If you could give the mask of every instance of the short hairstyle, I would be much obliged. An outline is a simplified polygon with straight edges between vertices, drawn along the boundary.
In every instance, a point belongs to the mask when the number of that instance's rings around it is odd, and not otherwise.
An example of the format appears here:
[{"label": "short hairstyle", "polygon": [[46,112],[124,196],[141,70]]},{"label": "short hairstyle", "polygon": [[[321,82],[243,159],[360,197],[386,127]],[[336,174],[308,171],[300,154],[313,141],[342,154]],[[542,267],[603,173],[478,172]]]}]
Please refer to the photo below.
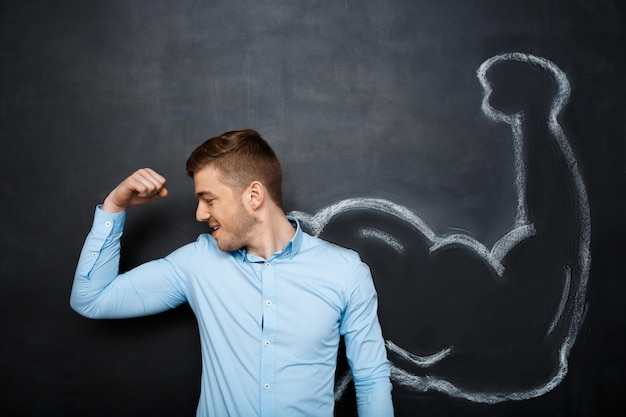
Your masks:
[{"label": "short hairstyle", "polygon": [[209,139],[196,148],[189,157],[186,163],[187,174],[193,178],[195,172],[207,166],[211,165],[215,167],[224,183],[236,189],[243,190],[254,181],[258,181],[263,184],[273,202],[282,208],[282,172],[280,164],[275,152],[256,130],[249,129],[235,131],[230,131]]}]

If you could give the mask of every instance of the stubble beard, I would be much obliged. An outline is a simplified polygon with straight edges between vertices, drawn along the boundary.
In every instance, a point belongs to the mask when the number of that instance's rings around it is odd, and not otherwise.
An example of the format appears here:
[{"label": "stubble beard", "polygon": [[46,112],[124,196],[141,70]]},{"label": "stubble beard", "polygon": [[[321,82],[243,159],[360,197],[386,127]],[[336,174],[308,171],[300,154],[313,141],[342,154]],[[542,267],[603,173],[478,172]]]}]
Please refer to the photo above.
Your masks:
[{"label": "stubble beard", "polygon": [[248,213],[242,205],[239,205],[236,210],[233,216],[233,225],[229,229],[233,230],[229,234],[231,238],[224,238],[217,240],[219,249],[225,252],[230,252],[238,250],[246,246],[259,225],[259,219]]}]

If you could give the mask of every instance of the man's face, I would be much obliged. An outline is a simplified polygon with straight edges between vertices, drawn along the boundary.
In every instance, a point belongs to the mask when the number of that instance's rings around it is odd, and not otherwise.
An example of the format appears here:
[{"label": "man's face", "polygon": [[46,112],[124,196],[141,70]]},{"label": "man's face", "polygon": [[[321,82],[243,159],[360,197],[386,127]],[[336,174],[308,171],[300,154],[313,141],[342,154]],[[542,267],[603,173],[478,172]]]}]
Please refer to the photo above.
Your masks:
[{"label": "man's face", "polygon": [[195,192],[198,198],[198,205],[196,213],[197,220],[208,224],[212,235],[216,240],[221,251],[233,251],[247,246],[258,224],[258,220],[244,203],[244,198],[246,191],[240,192],[225,184],[221,179],[216,169],[211,166],[207,166],[194,173]]}]

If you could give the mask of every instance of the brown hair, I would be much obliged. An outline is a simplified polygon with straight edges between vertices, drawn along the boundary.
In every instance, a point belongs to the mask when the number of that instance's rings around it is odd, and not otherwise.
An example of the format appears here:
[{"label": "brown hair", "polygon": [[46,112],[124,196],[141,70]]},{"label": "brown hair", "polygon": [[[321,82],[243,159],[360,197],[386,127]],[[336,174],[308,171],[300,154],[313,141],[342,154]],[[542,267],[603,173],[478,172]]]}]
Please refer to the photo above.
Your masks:
[{"label": "brown hair", "polygon": [[282,208],[282,170],[278,159],[275,153],[268,143],[263,139],[259,133],[251,129],[236,131],[230,131],[209,139],[196,148],[189,157],[186,163],[187,174],[193,178],[195,172],[209,165],[213,165],[217,170],[225,183],[234,188],[243,190],[254,181],[258,181],[263,184],[273,202]]}]

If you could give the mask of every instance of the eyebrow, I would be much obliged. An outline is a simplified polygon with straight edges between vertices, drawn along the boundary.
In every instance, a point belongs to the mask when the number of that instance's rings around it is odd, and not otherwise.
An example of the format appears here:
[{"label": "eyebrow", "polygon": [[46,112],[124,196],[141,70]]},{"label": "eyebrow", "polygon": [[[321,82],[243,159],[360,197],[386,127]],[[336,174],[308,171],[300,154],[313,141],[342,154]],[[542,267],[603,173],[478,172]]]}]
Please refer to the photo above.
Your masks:
[{"label": "eyebrow", "polygon": [[211,198],[215,198],[215,195],[209,191],[200,191],[196,193],[196,196],[199,198],[207,198],[207,197]]}]

